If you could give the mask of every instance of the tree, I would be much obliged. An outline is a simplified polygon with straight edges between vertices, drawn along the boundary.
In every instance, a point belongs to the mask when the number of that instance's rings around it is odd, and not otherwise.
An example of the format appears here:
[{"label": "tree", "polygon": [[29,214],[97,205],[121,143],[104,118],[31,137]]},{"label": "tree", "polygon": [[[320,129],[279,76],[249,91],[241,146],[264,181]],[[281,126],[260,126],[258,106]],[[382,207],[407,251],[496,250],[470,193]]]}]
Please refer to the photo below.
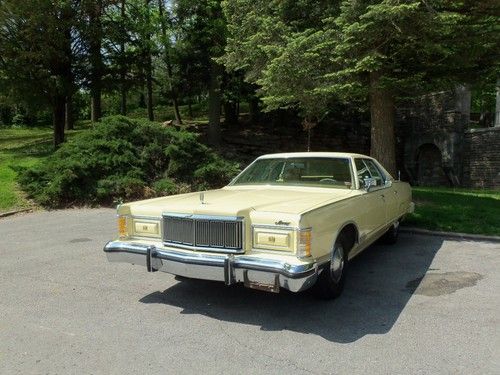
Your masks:
[{"label": "tree", "polygon": [[[493,12],[468,1],[412,0],[402,1],[396,0],[324,2],[304,1],[225,0],[223,6],[228,22],[229,37],[224,60],[226,66],[232,70],[243,69],[246,73],[246,80],[259,84],[263,102],[267,109],[290,107],[298,108],[308,123],[316,123],[327,113],[332,101],[368,102],[371,118],[371,154],[382,162],[392,174],[396,172],[395,151],[395,105],[399,98],[412,96],[465,79],[470,73],[498,69],[498,52],[494,49],[498,42],[498,18],[489,15]],[[473,46],[473,53],[464,53],[466,46]],[[304,9],[314,9],[306,18]]]},{"label": "tree", "polygon": [[91,104],[91,122],[98,122],[102,115],[102,104],[101,100],[102,90],[102,80],[105,73],[104,71],[105,67],[102,54],[103,31],[102,16],[105,5],[102,0],[83,0],[82,4],[83,12],[83,25],[82,36],[87,47],[87,51],[90,71],[88,79],[90,88]]},{"label": "tree", "polygon": [[179,23],[182,29],[182,44],[192,51],[192,56],[197,58],[201,67],[205,70],[205,76],[207,80],[208,96],[208,115],[209,119],[208,132],[208,139],[210,144],[215,145],[219,145],[221,133],[220,124],[222,97],[222,85],[224,70],[224,66],[216,59],[223,55],[226,42],[226,21],[222,12],[221,4],[221,0],[178,0],[176,3],[176,14]]},{"label": "tree", "polygon": [[171,45],[171,35],[167,31],[167,24],[170,18],[166,15],[164,0],[158,0],[158,11],[161,29],[161,38],[160,38],[163,49],[163,62],[166,68],[166,78],[169,90],[169,94],[173,103],[174,114],[177,124],[182,124],[182,121],[179,109],[177,90],[174,82],[172,60],[173,49]]},{"label": "tree", "polygon": [[71,1],[28,0],[21,2],[10,0],[0,2],[0,68],[0,91],[8,92],[10,97],[29,106],[40,104],[50,106],[53,116],[54,142],[55,148],[64,141],[64,137],[66,102],[73,92],[72,57],[71,55],[72,35],[71,31],[74,25],[74,18],[75,12]]}]

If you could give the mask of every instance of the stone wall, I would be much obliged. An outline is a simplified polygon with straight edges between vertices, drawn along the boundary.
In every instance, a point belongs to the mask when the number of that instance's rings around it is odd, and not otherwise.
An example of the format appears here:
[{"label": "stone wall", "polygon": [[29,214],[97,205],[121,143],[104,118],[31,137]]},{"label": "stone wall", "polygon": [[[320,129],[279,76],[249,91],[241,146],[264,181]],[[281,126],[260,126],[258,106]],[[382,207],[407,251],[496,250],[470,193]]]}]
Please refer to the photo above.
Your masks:
[{"label": "stone wall", "polygon": [[463,185],[467,187],[493,189],[500,189],[500,127],[491,127],[493,128],[473,129],[465,131],[464,138],[464,158]]},{"label": "stone wall", "polygon": [[456,186],[461,185],[463,164],[463,133],[468,124],[470,113],[470,106],[465,105],[470,99],[470,95],[459,86],[455,91],[433,93],[422,97],[412,102],[405,108],[398,108],[398,136],[404,145],[403,152],[403,162],[405,174],[410,182],[415,185],[428,186]]},{"label": "stone wall", "polygon": [[[223,129],[223,137],[224,145],[222,152],[228,158],[239,161],[242,165],[246,165],[262,154],[284,152],[294,152],[307,151],[307,132],[303,130],[301,125],[296,122],[285,126],[269,126],[248,125],[239,129]],[[311,130],[311,151],[354,152],[369,154],[370,142],[370,123],[361,121],[330,121],[318,125]]]}]

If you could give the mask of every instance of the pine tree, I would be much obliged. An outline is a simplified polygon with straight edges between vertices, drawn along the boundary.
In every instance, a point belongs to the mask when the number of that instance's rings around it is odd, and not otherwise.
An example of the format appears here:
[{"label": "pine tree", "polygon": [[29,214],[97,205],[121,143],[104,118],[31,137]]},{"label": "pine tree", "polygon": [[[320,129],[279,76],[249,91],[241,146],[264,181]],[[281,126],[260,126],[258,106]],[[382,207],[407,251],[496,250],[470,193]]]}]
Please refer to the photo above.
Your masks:
[{"label": "pine tree", "polygon": [[[432,89],[445,87],[452,82],[463,82],[471,78],[471,73],[498,72],[498,17],[494,16],[492,1],[483,2],[428,0],[366,0],[331,2],[303,0],[299,1],[227,0],[222,3],[228,22],[229,35],[224,62],[232,70],[244,69],[248,81],[256,83],[261,87],[262,100],[267,109],[295,107],[301,111],[307,123],[315,123],[327,114],[332,101],[360,102],[367,101],[371,117],[371,154],[383,163],[392,174],[396,172],[395,151],[395,107],[399,98],[415,96]],[[315,10],[307,14],[306,9]]]},{"label": "pine tree", "polygon": [[0,91],[9,93],[10,97],[28,105],[39,104],[50,106],[53,115],[54,143],[56,147],[64,141],[66,105],[67,98],[71,96],[74,90],[72,67],[73,58],[72,53],[73,36],[71,31],[75,23],[75,12],[74,5],[71,1],[28,0],[20,2],[13,0],[5,0],[0,3]]}]

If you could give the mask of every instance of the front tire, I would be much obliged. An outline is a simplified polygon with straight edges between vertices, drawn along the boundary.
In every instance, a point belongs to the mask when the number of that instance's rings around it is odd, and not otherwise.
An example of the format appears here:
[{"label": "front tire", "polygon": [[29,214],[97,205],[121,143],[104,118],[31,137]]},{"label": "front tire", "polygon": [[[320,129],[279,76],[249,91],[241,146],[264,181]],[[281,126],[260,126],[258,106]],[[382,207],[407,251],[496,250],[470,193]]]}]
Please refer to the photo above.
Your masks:
[{"label": "front tire", "polygon": [[347,241],[346,242],[342,236],[335,242],[332,255],[327,267],[320,274],[316,283],[313,288],[313,291],[316,296],[322,299],[333,299],[339,296],[342,292],[344,287],[348,262],[347,254],[349,253],[346,245]]}]

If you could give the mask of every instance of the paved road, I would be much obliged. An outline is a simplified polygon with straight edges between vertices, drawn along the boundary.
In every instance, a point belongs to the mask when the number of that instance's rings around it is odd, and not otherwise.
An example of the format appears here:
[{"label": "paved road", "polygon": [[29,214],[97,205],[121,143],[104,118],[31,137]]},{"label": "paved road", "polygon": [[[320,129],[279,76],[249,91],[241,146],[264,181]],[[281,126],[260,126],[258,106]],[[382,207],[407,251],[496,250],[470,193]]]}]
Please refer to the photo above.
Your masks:
[{"label": "paved road", "polygon": [[212,374],[225,373],[403,374],[500,374],[500,249],[498,244],[445,240],[433,237],[404,235],[397,246],[371,248],[351,264],[349,284],[341,298],[332,302],[317,301],[308,294],[283,293],[276,295],[208,282],[177,282],[172,276],[162,273],[149,274],[141,267],[107,263],[101,247],[115,232],[114,213],[111,209],[42,212],[0,220],[0,374],[108,374],[145,373],[149,374],[194,373]]}]

